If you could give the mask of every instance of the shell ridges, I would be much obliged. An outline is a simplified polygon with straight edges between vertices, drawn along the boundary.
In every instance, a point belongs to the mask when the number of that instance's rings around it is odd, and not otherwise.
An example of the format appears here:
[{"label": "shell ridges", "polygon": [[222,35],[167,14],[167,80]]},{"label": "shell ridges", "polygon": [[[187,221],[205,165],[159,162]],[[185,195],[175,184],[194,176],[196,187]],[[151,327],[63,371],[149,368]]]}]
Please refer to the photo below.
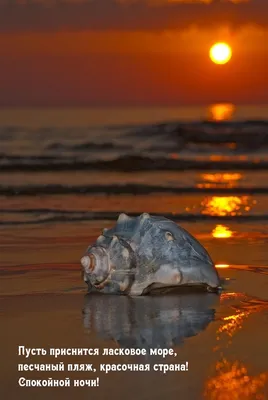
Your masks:
[{"label": "shell ridges", "polygon": [[104,235],[100,235],[97,239],[96,242],[97,244],[101,243],[105,240],[105,236]]},{"label": "shell ridges", "polygon": [[149,219],[151,217],[149,213],[142,213],[140,217],[142,220],[147,219]]},{"label": "shell ridges", "polygon": [[127,214],[123,213],[122,212],[119,216],[117,221],[120,222],[128,221],[130,218]]}]

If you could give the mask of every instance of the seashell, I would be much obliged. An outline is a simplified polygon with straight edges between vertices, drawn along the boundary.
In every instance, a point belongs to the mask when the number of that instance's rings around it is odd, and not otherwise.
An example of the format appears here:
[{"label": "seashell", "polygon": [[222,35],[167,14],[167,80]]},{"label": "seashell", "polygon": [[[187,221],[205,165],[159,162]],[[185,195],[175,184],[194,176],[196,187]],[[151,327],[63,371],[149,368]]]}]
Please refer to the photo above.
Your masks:
[{"label": "seashell", "polygon": [[176,223],[164,217],[152,216],[147,213],[144,213],[135,218],[121,213],[115,225],[112,229],[105,229],[102,234],[87,250],[81,259],[81,263],[84,274],[84,280],[88,285],[89,290],[112,294],[127,294],[133,296],[138,296],[150,293],[154,290],[183,286],[202,287],[210,291],[217,291],[220,287],[220,281],[218,273],[213,262],[205,248],[188,232]]}]

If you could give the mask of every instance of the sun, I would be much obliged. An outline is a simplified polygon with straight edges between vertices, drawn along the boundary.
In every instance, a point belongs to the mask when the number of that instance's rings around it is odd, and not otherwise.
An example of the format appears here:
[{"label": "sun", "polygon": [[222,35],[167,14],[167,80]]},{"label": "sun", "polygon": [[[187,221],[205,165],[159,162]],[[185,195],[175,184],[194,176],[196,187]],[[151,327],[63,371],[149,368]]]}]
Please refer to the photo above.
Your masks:
[{"label": "sun", "polygon": [[215,44],[210,48],[210,52],[209,54],[212,61],[217,64],[225,64],[230,60],[232,56],[232,52],[231,47],[226,43],[222,42],[220,43],[220,42]]}]

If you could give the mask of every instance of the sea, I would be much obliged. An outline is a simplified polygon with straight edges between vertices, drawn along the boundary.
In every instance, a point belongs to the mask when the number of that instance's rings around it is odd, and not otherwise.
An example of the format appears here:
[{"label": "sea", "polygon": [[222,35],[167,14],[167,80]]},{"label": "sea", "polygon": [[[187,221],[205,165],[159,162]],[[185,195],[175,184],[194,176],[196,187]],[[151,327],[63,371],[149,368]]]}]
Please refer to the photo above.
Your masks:
[{"label": "sea", "polygon": [[[3,267],[39,262],[40,246],[43,250],[41,262],[77,262],[86,245],[98,235],[104,226],[111,226],[121,212],[134,216],[144,212],[168,217],[189,228],[209,249],[213,240],[212,252],[219,265],[234,263],[267,264],[268,180],[268,106],[236,106],[232,104],[214,104],[201,107],[132,108],[0,109],[0,223],[1,263]],[[241,253],[244,244],[255,241],[250,260]],[[56,234],[58,242],[58,252],[53,260],[48,244],[55,240]],[[74,239],[76,243],[75,251],[70,244],[66,247]],[[9,251],[15,245],[19,252]],[[231,250],[236,242],[238,251]],[[231,239],[232,246],[226,246]]]}]

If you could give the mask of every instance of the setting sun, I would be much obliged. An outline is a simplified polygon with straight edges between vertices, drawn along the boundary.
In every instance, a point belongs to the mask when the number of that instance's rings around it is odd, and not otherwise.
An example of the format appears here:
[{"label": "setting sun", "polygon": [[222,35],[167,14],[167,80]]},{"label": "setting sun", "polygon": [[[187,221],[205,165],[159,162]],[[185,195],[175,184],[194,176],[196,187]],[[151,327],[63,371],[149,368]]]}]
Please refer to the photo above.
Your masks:
[{"label": "setting sun", "polygon": [[214,63],[219,64],[225,64],[231,59],[232,55],[232,51],[229,45],[225,43],[217,43],[213,45],[210,50],[210,58]]}]

